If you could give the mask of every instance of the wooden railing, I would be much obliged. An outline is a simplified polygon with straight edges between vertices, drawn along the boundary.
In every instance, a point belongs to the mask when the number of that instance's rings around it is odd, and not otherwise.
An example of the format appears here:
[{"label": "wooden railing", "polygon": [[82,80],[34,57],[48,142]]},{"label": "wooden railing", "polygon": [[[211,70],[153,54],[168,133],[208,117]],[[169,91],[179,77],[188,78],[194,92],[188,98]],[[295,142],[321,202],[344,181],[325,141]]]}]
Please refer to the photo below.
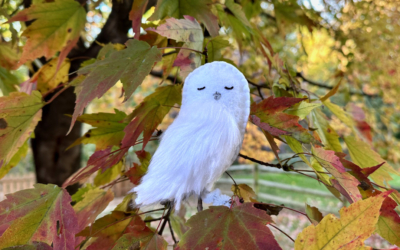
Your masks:
[{"label": "wooden railing", "polygon": [[[35,174],[31,173],[26,174],[11,174],[7,175],[0,180],[0,201],[6,199],[5,195],[19,191],[24,189],[33,188],[34,184],[36,183],[36,179]],[[133,184],[129,181],[126,181],[115,184],[112,188],[115,197],[122,197],[126,195],[128,191],[133,188]],[[91,182],[90,178],[88,182]]]}]

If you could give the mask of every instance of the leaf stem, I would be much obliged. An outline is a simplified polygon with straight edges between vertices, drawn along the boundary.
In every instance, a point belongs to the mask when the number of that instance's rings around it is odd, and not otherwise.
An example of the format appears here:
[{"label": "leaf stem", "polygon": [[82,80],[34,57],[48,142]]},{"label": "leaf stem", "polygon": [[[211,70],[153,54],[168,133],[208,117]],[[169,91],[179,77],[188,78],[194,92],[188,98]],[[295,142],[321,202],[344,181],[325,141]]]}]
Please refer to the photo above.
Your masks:
[{"label": "leaf stem", "polygon": [[204,52],[197,50],[189,48],[181,47],[162,47],[157,49],[181,49],[193,51],[199,53],[203,55],[205,55],[205,52]]},{"label": "leaf stem", "polygon": [[285,232],[274,225],[272,224],[267,224],[270,226],[274,228],[279,231],[285,235],[293,242],[294,242],[296,241],[292,238],[286,233]]}]

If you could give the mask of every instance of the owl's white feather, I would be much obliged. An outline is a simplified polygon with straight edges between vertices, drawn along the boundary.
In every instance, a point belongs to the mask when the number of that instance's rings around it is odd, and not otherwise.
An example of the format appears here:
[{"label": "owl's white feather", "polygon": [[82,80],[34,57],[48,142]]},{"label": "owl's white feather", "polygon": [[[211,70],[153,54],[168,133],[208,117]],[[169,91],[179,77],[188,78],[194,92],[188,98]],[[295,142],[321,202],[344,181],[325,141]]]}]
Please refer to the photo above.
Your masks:
[{"label": "owl's white feather", "polygon": [[130,191],[137,193],[136,204],[141,205],[149,205],[169,200],[175,202],[175,208],[179,209],[182,200],[193,194],[198,196],[210,192],[214,183],[232,163],[238,155],[241,146],[250,109],[250,100],[248,84],[242,73],[233,66],[224,62],[214,62],[203,65],[195,70],[187,77],[183,88],[181,109],[178,116],[164,133],[159,146],[152,158],[147,172],[139,185]]}]

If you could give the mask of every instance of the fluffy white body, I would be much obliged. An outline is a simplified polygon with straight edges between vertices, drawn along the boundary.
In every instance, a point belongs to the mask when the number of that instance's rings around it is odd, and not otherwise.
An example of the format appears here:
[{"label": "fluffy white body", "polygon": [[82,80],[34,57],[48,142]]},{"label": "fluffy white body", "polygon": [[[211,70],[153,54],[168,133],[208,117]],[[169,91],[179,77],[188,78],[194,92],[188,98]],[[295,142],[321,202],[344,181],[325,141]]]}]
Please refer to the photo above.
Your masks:
[{"label": "fluffy white body", "polygon": [[149,205],[169,200],[175,202],[175,208],[179,210],[182,200],[193,194],[200,196],[210,192],[214,183],[233,162],[236,158],[240,150],[250,110],[250,100],[248,84],[242,73],[233,66],[224,62],[214,62],[203,65],[192,72],[187,78],[183,88],[181,109],[178,116],[162,136],[160,144],[152,158],[147,172],[139,185],[130,191],[138,193],[135,201],[137,205]]}]

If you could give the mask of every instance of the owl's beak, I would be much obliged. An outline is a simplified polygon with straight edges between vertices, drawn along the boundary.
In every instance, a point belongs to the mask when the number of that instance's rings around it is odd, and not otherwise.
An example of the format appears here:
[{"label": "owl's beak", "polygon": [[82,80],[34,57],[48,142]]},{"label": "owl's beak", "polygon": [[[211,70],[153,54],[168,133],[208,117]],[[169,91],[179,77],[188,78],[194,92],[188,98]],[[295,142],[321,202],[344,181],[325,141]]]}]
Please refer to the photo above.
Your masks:
[{"label": "owl's beak", "polygon": [[217,92],[216,91],[213,95],[215,100],[219,100],[221,97],[221,93]]}]

